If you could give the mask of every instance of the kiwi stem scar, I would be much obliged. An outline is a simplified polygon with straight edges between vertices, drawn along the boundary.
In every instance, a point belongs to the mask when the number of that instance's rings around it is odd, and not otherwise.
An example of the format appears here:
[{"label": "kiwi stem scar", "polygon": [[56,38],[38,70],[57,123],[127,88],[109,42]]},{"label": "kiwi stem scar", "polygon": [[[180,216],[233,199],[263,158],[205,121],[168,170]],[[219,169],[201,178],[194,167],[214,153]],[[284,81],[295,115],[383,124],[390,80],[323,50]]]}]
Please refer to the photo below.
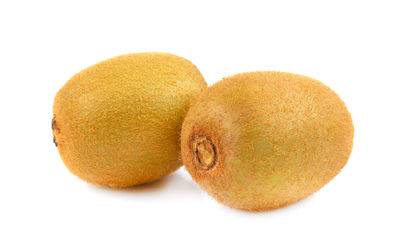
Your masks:
[{"label": "kiwi stem scar", "polygon": [[213,169],[216,165],[218,157],[217,152],[217,150],[213,140],[208,136],[202,135],[197,135],[193,137],[192,144],[191,144],[194,161],[196,165],[199,169],[205,170],[209,170]]},{"label": "kiwi stem scar", "polygon": [[53,133],[53,143],[54,143],[56,147],[58,147],[58,143],[55,136],[54,131],[59,131],[59,129],[58,129],[55,117],[55,116],[54,114],[51,125]]}]

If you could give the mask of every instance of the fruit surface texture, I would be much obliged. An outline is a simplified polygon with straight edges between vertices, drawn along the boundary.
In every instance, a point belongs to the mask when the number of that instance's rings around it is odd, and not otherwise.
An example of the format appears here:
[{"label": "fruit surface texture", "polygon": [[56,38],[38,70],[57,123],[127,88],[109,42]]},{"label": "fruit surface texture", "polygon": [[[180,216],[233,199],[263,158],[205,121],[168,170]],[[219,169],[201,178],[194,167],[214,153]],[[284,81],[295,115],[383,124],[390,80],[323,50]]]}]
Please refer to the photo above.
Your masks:
[{"label": "fruit surface texture", "polygon": [[307,197],[321,188],[337,175],[347,162],[352,150],[354,129],[351,117],[343,101],[329,88],[317,80],[300,75],[281,72],[251,72],[236,75],[223,79],[203,92],[190,108],[182,126],[181,146],[183,163],[194,180],[216,200],[230,207],[250,211],[262,211],[286,206]]},{"label": "fruit surface texture", "polygon": [[151,182],[165,176],[181,166],[179,137],[182,123],[190,104],[207,85],[199,70],[189,60],[167,53],[138,53],[119,56],[109,59],[89,67],[72,77],[58,92],[54,101],[52,127],[54,141],[65,164],[72,173],[84,180],[91,183],[113,187],[124,187]]}]

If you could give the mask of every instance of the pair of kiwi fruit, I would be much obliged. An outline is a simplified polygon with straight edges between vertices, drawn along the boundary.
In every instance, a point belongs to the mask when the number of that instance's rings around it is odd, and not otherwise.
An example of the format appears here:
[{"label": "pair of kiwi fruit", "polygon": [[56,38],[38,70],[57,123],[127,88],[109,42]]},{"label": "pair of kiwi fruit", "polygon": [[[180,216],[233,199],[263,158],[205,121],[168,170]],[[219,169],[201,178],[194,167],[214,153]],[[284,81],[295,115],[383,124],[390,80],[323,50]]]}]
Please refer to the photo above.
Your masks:
[{"label": "pair of kiwi fruit", "polygon": [[278,208],[298,201],[314,193],[336,176],[346,163],[352,150],[354,129],[351,117],[343,101],[330,89],[319,81],[300,75],[281,72],[252,72],[239,74],[223,79],[209,88],[198,69],[189,60],[167,53],[136,53],[115,57],[91,66],[72,77],[57,94],[54,101],[52,127],[54,141],[65,164],[72,173],[90,183],[119,188],[148,183],[159,179],[176,170],[183,164],[196,182],[216,200],[227,206],[248,211],[260,211]]}]

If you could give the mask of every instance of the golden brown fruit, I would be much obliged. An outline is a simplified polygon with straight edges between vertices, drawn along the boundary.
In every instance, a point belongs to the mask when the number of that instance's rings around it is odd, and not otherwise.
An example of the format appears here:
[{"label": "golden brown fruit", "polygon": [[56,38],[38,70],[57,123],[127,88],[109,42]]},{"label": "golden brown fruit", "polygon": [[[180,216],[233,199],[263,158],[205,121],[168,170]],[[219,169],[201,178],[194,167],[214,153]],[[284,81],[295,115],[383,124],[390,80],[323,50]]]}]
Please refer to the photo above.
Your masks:
[{"label": "golden brown fruit", "polygon": [[315,192],[335,177],[346,163],[352,150],[354,128],[351,117],[342,100],[330,89],[319,81],[300,75],[278,72],[254,72],[239,74],[226,78],[204,91],[192,105],[183,123],[181,141],[183,163],[195,181],[206,191],[218,201],[230,207],[252,211],[260,211],[282,207],[295,202]]},{"label": "golden brown fruit", "polygon": [[87,182],[114,187],[125,187],[154,181],[172,172],[181,166],[179,138],[182,122],[192,100],[207,86],[203,77],[196,67],[186,59],[168,53],[139,53],[119,56],[96,64],[84,70],[72,77],[56,95],[53,109],[54,115],[52,126],[54,137],[54,141],[64,162],[71,172]]}]

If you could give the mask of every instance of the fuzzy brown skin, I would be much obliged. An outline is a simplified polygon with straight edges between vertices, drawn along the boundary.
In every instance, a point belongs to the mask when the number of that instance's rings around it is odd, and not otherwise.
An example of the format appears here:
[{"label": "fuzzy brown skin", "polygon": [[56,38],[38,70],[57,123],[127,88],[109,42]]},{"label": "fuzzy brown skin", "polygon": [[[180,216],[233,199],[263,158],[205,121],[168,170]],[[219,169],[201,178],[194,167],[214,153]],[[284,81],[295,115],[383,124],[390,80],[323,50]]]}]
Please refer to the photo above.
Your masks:
[{"label": "fuzzy brown skin", "polygon": [[337,175],[345,165],[352,151],[354,130],[351,116],[342,100],[330,89],[319,81],[301,75],[278,72],[254,72],[239,74],[226,78],[204,91],[191,107],[183,123],[181,138],[182,159],[186,168],[196,182],[216,200],[230,207],[251,211],[261,211],[283,207],[305,198],[321,188]]},{"label": "fuzzy brown skin", "polygon": [[54,136],[54,141],[65,164],[71,172],[87,182],[114,187],[124,187],[151,182],[165,176],[181,166],[179,136],[183,120],[191,102],[207,85],[198,69],[190,61],[174,55],[165,53],[140,53],[119,56],[99,63],[84,70],[72,77],[61,89],[57,94],[54,102],[52,128]]}]

